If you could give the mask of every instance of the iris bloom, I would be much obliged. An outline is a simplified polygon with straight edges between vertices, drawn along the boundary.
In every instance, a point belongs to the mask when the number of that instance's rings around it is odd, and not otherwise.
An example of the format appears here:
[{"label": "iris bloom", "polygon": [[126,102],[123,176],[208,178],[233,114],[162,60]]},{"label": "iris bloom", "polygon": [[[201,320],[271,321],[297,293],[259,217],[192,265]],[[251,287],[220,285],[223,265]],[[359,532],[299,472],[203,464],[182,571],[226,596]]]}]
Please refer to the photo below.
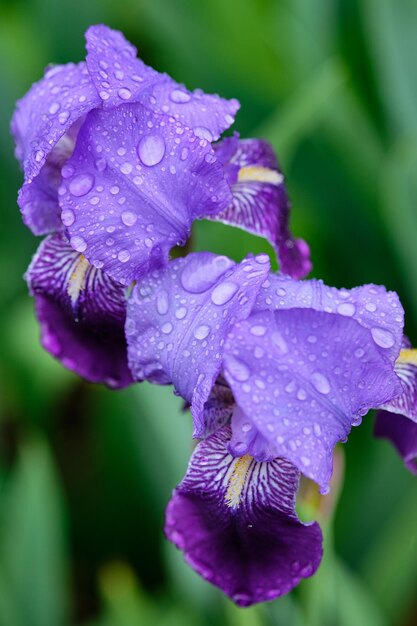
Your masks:
[{"label": "iris bloom", "polygon": [[[250,257],[237,264],[226,258],[207,253],[196,253],[171,262],[166,268],[156,271],[133,289],[128,305],[126,328],[130,369],[136,381],[146,379],[159,384],[173,383],[177,392],[190,404],[194,421],[194,437],[201,439],[185,476],[167,509],[166,535],[185,553],[185,558],[200,574],[221,588],[237,602],[244,605],[279,596],[316,570],[321,555],[319,529],[302,525],[295,516],[294,503],[299,472],[318,483],[323,494],[327,492],[332,470],[332,453],[337,442],[345,441],[350,431],[369,409],[393,402],[401,395],[402,387],[394,368],[402,345],[403,311],[397,295],[373,284],[350,290],[330,288],[318,280],[300,281],[270,272],[268,256]],[[288,487],[286,506],[281,499],[280,486]]]},{"label": "iris bloom", "polygon": [[[123,332],[126,305],[123,287],[141,279],[149,270],[166,264],[172,245],[185,243],[195,217],[212,217],[268,238],[280,256],[282,270],[294,276],[304,275],[310,268],[308,246],[301,240],[294,240],[288,229],[289,205],[281,173],[272,150],[266,142],[233,138],[211,145],[232,122],[239,105],[236,100],[229,101],[197,90],[192,93],[165,74],[160,74],[136,58],[136,50],[120,33],[103,26],[92,26],[86,34],[88,52],[86,62],[49,68],[43,79],[34,85],[18,104],[12,122],[12,130],[16,140],[16,154],[23,166],[25,181],[19,193],[19,202],[25,222],[35,234],[54,233],[40,247],[27,274],[29,287],[36,300],[36,309],[41,325],[43,346],[66,365],[89,380],[123,386],[131,381],[125,357],[126,348]],[[113,295],[109,303],[100,295],[103,288]]]}]

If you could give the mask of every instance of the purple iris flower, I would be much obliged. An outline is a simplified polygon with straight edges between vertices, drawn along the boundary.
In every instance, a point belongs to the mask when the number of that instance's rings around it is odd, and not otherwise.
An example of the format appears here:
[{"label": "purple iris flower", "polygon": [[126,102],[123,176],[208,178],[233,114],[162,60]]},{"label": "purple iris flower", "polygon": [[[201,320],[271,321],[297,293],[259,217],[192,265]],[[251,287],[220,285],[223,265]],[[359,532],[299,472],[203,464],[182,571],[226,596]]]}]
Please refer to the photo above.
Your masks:
[{"label": "purple iris flower", "polygon": [[385,438],[391,441],[398,451],[410,471],[417,475],[417,350],[411,348],[406,340],[395,365],[395,370],[402,382],[402,394],[383,406],[381,410],[377,413],[375,429],[375,435],[380,438]]},{"label": "purple iris flower", "polygon": [[208,253],[194,253],[155,272],[135,287],[128,305],[126,328],[130,369],[135,379],[165,384],[173,383],[177,392],[191,405],[194,421],[194,437],[202,438],[213,432],[213,419],[206,417],[205,408],[220,374],[229,385],[235,402],[232,418],[232,437],[228,448],[234,456],[252,455],[259,462],[279,457],[286,458],[308,477],[317,482],[323,492],[327,491],[332,469],[332,452],[337,442],[346,440],[352,426],[358,424],[369,409],[385,404],[401,394],[401,383],[394,369],[402,342],[403,311],[397,295],[373,284],[350,290],[328,287],[318,280],[297,281],[285,276],[270,274],[267,256],[246,259],[237,265],[225,257],[217,257]]},{"label": "purple iris flower", "polygon": [[295,513],[295,498],[299,481],[299,473],[292,463],[280,458],[264,463],[257,462],[251,456],[233,457],[228,451],[230,428],[226,426],[198,444],[189,464],[187,474],[175,491],[166,511],[165,534],[185,555],[185,559],[201,576],[221,589],[238,605],[244,606],[273,599],[288,592],[304,578],[313,575],[322,559],[322,535],[318,523],[302,524]]}]

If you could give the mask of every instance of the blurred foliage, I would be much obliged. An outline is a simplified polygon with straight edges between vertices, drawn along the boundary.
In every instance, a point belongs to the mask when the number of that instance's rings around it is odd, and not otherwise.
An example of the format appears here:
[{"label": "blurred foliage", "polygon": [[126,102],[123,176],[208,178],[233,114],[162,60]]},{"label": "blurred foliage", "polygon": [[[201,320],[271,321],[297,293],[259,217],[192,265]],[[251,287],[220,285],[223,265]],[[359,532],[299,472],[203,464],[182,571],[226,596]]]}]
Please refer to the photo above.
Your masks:
[{"label": "blurred foliage", "polygon": [[[244,136],[263,136],[274,144],[284,170],[293,204],[292,227],[311,244],[315,275],[339,287],[376,281],[398,291],[406,309],[406,332],[417,343],[417,211],[415,206],[417,137],[417,3],[413,0],[121,0],[75,0],[69,4],[57,0],[0,0],[0,81],[3,96],[0,112],[1,207],[0,390],[0,626],[126,626],[156,624],[163,626],[358,626],[417,625],[417,485],[387,443],[372,440],[372,416],[352,432],[346,451],[346,476],[334,520],[324,520],[326,533],[325,558],[317,575],[288,596],[263,606],[240,610],[192,572],[162,534],[164,507],[171,491],[184,472],[192,448],[190,419],[169,389],[157,389],[145,384],[118,393],[81,382],[44,353],[38,343],[38,329],[22,277],[37,243],[21,222],[15,199],[21,178],[8,128],[14,104],[49,63],[83,59],[83,32],[90,23],[104,22],[127,33],[145,61],[191,86],[239,98],[242,105],[235,127]],[[218,224],[199,222],[194,229],[195,246],[241,259],[247,252],[271,249],[261,240]]]}]

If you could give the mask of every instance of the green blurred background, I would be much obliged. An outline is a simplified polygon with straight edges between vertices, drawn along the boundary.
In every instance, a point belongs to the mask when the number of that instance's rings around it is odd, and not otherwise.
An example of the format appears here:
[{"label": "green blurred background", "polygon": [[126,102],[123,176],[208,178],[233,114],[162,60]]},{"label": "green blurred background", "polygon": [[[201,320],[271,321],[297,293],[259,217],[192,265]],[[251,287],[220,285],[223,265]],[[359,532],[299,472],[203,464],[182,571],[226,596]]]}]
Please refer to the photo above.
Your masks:
[{"label": "green blurred background", "polygon": [[[8,129],[14,103],[42,73],[46,64],[81,60],[84,55],[83,31],[92,23],[102,22],[124,31],[146,62],[186,84],[240,99],[242,106],[234,128],[244,136],[262,136],[273,142],[285,173],[293,204],[292,225],[294,233],[311,243],[315,275],[338,287],[377,281],[399,292],[407,312],[406,331],[417,344],[417,292],[417,4],[415,0],[123,0],[118,1],[4,0],[0,1],[0,185],[1,222],[0,375],[0,626],[126,626],[160,624],[164,626],[411,626],[417,624],[417,483],[386,442],[372,440],[373,418],[369,414],[344,447],[346,470],[337,511],[325,520],[326,552],[319,573],[289,596],[258,608],[238,609],[184,565],[180,554],[162,538],[163,513],[169,494],[184,472],[192,446],[190,418],[168,388],[158,389],[145,384],[116,393],[84,382],[66,371],[40,348],[32,304],[22,276],[38,243],[22,224],[15,199],[22,180]],[[203,222],[195,225],[194,245],[240,259],[249,251],[271,250],[263,241],[219,225]],[[322,515],[321,510],[303,505],[310,515]]]}]

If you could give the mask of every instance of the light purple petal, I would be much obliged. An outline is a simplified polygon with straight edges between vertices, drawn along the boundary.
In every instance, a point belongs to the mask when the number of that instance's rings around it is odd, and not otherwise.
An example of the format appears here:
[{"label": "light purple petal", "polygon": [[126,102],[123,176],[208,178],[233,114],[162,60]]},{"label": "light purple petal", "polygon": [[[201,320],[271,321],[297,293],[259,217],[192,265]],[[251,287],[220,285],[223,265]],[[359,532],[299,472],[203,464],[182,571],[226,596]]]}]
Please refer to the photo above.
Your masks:
[{"label": "light purple petal", "polygon": [[184,125],[194,130],[199,137],[210,141],[217,140],[222,132],[232,124],[240,104],[235,100],[225,100],[216,95],[206,94],[200,90],[190,92],[182,85],[178,84],[165,74],[160,74],[136,58],[136,48],[129,43],[119,31],[114,31],[103,25],[89,27],[86,35],[88,55],[87,64],[93,80],[105,108],[117,106],[128,101],[140,103],[155,113],[168,114]]},{"label": "light purple petal", "polygon": [[[248,319],[237,323],[226,341],[224,353],[224,375],[232,390],[237,403],[246,416],[247,421],[263,435],[277,455],[289,459],[307,476],[319,484],[324,493],[327,489],[332,470],[332,453],[336,442],[345,440],[352,426],[360,423],[361,417],[371,408],[383,404],[401,392],[401,384],[388,358],[381,355],[371,333],[356,321],[346,316],[303,309],[270,311],[252,314]],[[256,454],[244,432],[234,432],[234,451],[243,454],[243,444],[248,443],[247,453]],[[242,446],[235,450],[240,438]]]},{"label": "light purple petal", "polygon": [[230,423],[230,420],[235,409],[235,404],[232,392],[226,382],[219,376],[211,391],[209,398],[204,404],[203,415],[204,431],[202,436],[205,437],[215,432],[220,428]]},{"label": "light purple petal", "polygon": [[397,413],[393,413],[385,410],[382,410],[377,413],[375,428],[375,436],[379,438],[385,438],[391,441],[404,461],[407,467],[412,473],[417,474],[417,422]]},{"label": "light purple petal", "polygon": [[40,171],[50,153],[58,142],[69,130],[73,124],[89,111],[100,104],[100,100],[90,79],[85,63],[74,64],[70,63],[65,65],[52,67],[46,71],[45,75],[39,82],[35,83],[27,93],[18,103],[11,124],[11,129],[16,141],[16,155],[22,164],[25,175],[25,182],[32,181]]},{"label": "light purple petal", "polygon": [[224,178],[222,165],[217,162],[209,143],[200,139],[172,118],[156,115],[137,104],[125,104],[111,111],[95,111],[91,113],[81,129],[74,154],[62,171],[64,179],[60,194],[63,222],[67,226],[73,247],[84,254],[93,264],[98,262],[104,270],[117,280],[127,285],[152,269],[165,263],[170,247],[186,242],[193,219],[220,211],[230,201],[230,190]]},{"label": "light purple petal", "polygon": [[253,311],[305,308],[337,314],[356,320],[365,328],[370,330],[376,346],[381,355],[388,358],[394,364],[399,354],[402,345],[403,335],[404,312],[397,294],[386,290],[384,287],[371,284],[348,290],[329,287],[319,280],[296,281],[279,274],[271,274],[259,292],[255,306]]},{"label": "light purple petal", "polygon": [[127,362],[126,342],[124,336],[124,327],[126,302],[123,288],[104,273],[90,265],[82,255],[74,251],[68,243],[59,235],[52,235],[42,242],[28,270],[26,277],[31,294],[35,296],[37,314],[41,325],[41,337],[44,348],[61,361],[64,365],[92,382],[103,382],[113,387],[122,387],[131,383],[132,379]]},{"label": "light purple petal", "polygon": [[54,164],[47,161],[33,181],[24,184],[19,191],[18,202],[22,215],[24,223],[28,226],[35,235],[41,235],[60,230],[62,230],[62,223],[60,217],[60,210],[58,202],[58,191],[61,181],[60,169]]},{"label": "light purple petal", "polygon": [[218,587],[240,606],[271,600],[287,593],[303,579],[315,573],[322,556],[322,537],[318,523],[308,525],[300,522],[295,512],[295,499],[300,474],[292,464],[280,458],[268,463],[258,463],[250,457],[234,458],[227,453],[227,445],[231,430],[226,427],[200,443],[192,456],[186,476],[175,491],[167,509],[165,531],[167,536],[184,554],[185,560],[204,578]]},{"label": "light purple petal", "polygon": [[[302,278],[312,269],[308,245],[302,240],[295,240],[289,230],[289,221],[290,205],[284,183],[284,178],[280,170],[272,148],[266,141],[255,139],[237,140],[236,136],[224,139],[218,146],[216,151],[218,156],[225,165],[226,175],[232,187],[233,200],[225,210],[214,218],[217,221],[239,227],[256,235],[265,237],[275,249],[279,258],[282,272],[296,278]],[[235,151],[230,155],[232,147]]]},{"label": "light purple petal", "polygon": [[121,32],[111,29],[104,25],[93,25],[86,31],[87,63],[88,71],[105,108],[112,108],[128,101],[136,102],[145,89],[155,81],[161,79],[161,75],[150,67],[146,66],[141,60],[136,58],[137,49],[127,41]]},{"label": "light purple petal", "polygon": [[153,273],[135,286],[129,300],[126,327],[130,368],[136,381],[145,379],[158,384],[173,383],[176,389],[185,400],[192,404],[196,437],[204,436],[205,430],[203,406],[209,397],[222,365],[222,348],[229,329],[236,319],[242,319],[249,314],[258,290],[269,270],[269,260],[266,254],[246,259],[238,265],[226,257],[219,257],[210,253],[195,253],[171,262],[167,268]]}]

